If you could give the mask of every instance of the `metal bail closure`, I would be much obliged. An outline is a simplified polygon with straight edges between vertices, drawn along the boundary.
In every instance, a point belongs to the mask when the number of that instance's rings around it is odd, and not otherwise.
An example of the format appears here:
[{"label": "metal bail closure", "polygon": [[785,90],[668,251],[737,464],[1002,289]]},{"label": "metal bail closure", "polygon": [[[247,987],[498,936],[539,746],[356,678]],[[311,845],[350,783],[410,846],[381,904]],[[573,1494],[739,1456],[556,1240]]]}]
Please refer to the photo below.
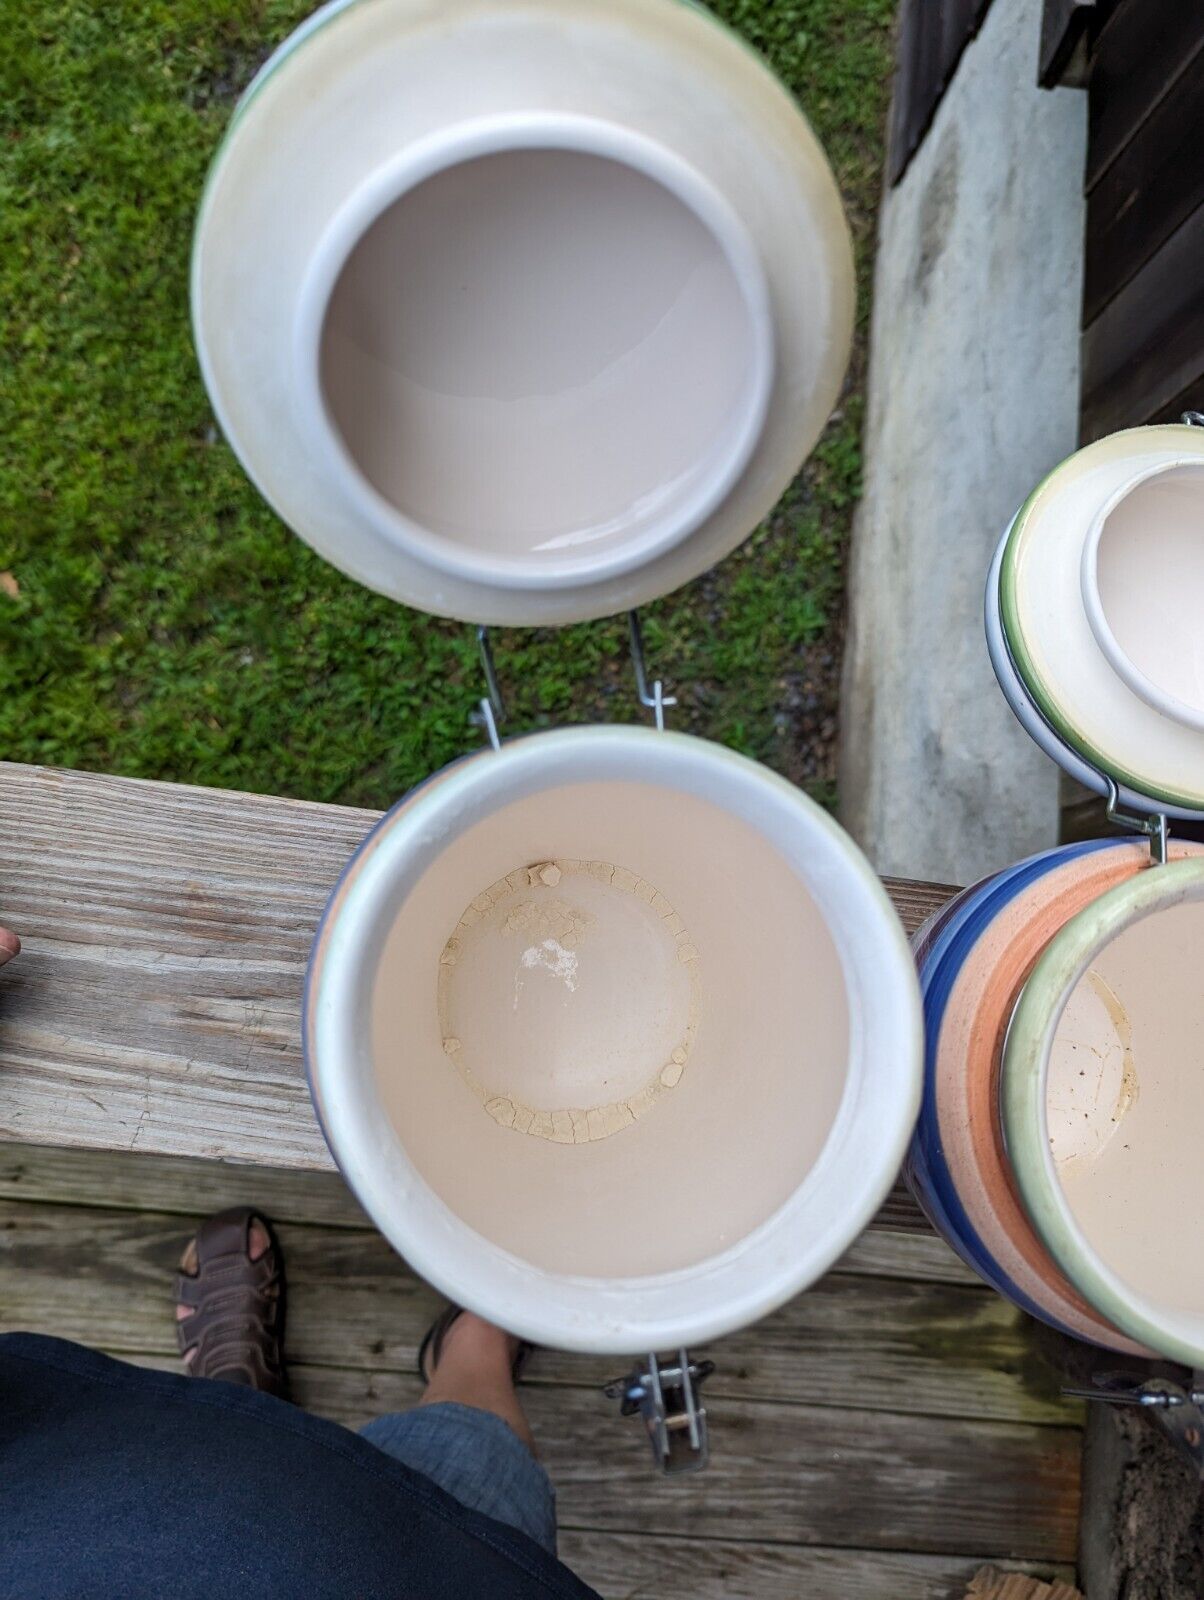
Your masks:
[{"label": "metal bail closure", "polygon": [[1111,823],[1129,830],[1140,833],[1149,839],[1151,862],[1152,866],[1166,864],[1169,856],[1169,827],[1167,814],[1163,813],[1146,816],[1139,816],[1120,809],[1118,785],[1111,776],[1105,775],[1107,790],[1106,816]]},{"label": "metal bail closure", "polygon": [[1168,1379],[1155,1377],[1143,1381],[1116,1373],[1099,1374],[1090,1387],[1064,1387],[1061,1392],[1066,1396],[1118,1406],[1140,1407],[1195,1469],[1204,1485],[1204,1373],[1196,1372],[1189,1390]]},{"label": "metal bail closure", "polygon": [[653,1353],[633,1372],[604,1386],[607,1398],[619,1400],[622,1416],[641,1415],[646,1426],[655,1463],[665,1475],[701,1470],[708,1462],[707,1412],[698,1402],[698,1388],[714,1370],[713,1361],[692,1362],[686,1349],[679,1350],[676,1357],[665,1358],[663,1365]]},{"label": "metal bail closure", "polygon": [[[494,751],[501,750],[500,726],[506,719],[506,708],[495,663],[489,630],[486,625],[479,625],[476,630],[477,644],[487,692],[470,715],[471,724],[484,730]],[[649,686],[641,625],[635,609],[628,613],[630,651],[635,674],[638,699],[643,706],[653,711],[655,724],[659,732],[665,729],[665,710],[677,704],[676,697],[665,693],[663,681],[658,678]]]},{"label": "metal bail closure", "polygon": [[637,694],[642,705],[653,710],[655,723],[658,731],[664,731],[665,725],[664,709],[677,705],[676,697],[665,695],[662,681],[658,678],[649,689],[646,669],[642,630],[637,610],[633,609],[628,613],[629,627],[630,651],[636,678]]}]

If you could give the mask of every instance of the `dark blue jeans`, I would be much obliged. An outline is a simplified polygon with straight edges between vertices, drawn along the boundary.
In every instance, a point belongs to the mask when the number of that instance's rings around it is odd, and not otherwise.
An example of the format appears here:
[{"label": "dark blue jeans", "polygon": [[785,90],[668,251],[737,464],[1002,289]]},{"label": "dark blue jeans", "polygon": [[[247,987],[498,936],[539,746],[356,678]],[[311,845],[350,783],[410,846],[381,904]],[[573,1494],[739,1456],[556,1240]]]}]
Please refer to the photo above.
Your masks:
[{"label": "dark blue jeans", "polygon": [[555,1493],[544,1469],[505,1422],[489,1412],[456,1403],[442,1403],[376,1417],[360,1430],[361,1436],[395,1459],[425,1475],[465,1505],[527,1534],[552,1554],[556,1553]]},{"label": "dark blue jeans", "polygon": [[266,1395],[236,1386],[135,1368],[59,1340],[19,1334],[0,1337],[0,1598],[18,1600],[211,1600],[215,1595],[267,1600],[589,1600],[597,1598],[530,1536],[465,1506],[434,1482],[363,1438]]}]

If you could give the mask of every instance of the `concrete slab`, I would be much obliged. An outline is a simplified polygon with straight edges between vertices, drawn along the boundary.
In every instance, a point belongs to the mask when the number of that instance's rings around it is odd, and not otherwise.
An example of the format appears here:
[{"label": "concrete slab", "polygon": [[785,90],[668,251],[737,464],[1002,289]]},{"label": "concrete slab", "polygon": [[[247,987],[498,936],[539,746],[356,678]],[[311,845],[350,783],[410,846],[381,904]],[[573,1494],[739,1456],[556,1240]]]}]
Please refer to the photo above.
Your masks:
[{"label": "concrete slab", "polygon": [[881,872],[965,882],[1056,841],[1058,808],[1057,772],[1016,725],[994,681],[981,631],[982,590],[992,551],[1009,518],[1042,475],[1076,447],[1086,102],[1080,90],[1036,88],[1042,0],[994,0],[980,36],[969,45],[923,145],[882,208],[871,335],[864,495],[855,526],[849,585],[850,622],[842,705],[841,802],[843,818]]}]

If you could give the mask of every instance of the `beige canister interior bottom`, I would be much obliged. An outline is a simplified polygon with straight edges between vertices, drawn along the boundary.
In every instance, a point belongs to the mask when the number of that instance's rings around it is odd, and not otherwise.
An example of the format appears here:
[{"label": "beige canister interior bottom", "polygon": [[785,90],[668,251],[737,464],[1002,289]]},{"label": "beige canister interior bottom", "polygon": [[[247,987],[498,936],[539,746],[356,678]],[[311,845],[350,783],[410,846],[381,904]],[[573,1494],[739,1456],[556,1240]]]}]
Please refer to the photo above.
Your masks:
[{"label": "beige canister interior bottom", "polygon": [[384,949],[373,991],[375,1069],[383,1103],[413,1163],[450,1209],[491,1242],[547,1270],[606,1277],[648,1274],[693,1265],[723,1251],[768,1218],[807,1177],[831,1128],[845,1081],[849,1019],[840,962],[819,908],[781,856],[754,828],[695,797],[635,783],[566,785],[511,804],[452,840],[405,901]]},{"label": "beige canister interior bottom", "polygon": [[697,1031],[701,990],[699,954],[681,917],[653,884],[628,869],[605,862],[562,858],[518,868],[480,894],[467,906],[440,957],[438,999],[443,1046],[488,1114],[504,1128],[561,1143],[583,1143],[614,1136],[646,1114],[681,1081]]},{"label": "beige canister interior bottom", "polygon": [[1204,1123],[1204,994],[1198,953],[1204,948],[1204,903],[1189,902],[1149,916],[1127,929],[1099,954],[1072,994],[1058,1028],[1051,1056],[1047,1100],[1051,1147],[1065,1196],[1090,1245],[1104,1262],[1135,1291],[1167,1310],[1204,1313],[1204,1281],[1193,1265],[1191,1241],[1204,1213],[1204,1160],[1200,1138]]}]

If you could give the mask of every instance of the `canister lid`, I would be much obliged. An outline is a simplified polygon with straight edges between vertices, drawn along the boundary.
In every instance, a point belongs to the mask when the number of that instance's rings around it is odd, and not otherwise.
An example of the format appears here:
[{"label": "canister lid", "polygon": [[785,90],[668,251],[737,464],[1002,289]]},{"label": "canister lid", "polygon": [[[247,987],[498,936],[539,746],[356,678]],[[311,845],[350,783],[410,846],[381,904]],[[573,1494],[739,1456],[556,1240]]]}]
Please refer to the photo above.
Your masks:
[{"label": "canister lid", "polygon": [[1199,622],[1204,580],[1204,429],[1186,425],[1159,425],[1123,431],[1085,447],[1055,469],[1023,506],[999,546],[987,588],[987,633],[993,664],[1007,698],[1030,733],[1073,776],[1103,794],[1114,784],[1116,798],[1131,810],[1194,818],[1204,815],[1204,633]]},{"label": "canister lid", "polygon": [[375,0],[335,0],[293,36],[254,80],[212,165],[198,220],[191,281],[195,337],[205,380],[224,433],[266,499],[302,538],[355,579],[419,609],[479,622],[553,625],[613,613],[670,591],[723,558],[769,513],[819,435],[837,396],[849,350],[854,296],[850,241],[834,179],[802,113],[757,57],[702,10],[670,0]]}]

